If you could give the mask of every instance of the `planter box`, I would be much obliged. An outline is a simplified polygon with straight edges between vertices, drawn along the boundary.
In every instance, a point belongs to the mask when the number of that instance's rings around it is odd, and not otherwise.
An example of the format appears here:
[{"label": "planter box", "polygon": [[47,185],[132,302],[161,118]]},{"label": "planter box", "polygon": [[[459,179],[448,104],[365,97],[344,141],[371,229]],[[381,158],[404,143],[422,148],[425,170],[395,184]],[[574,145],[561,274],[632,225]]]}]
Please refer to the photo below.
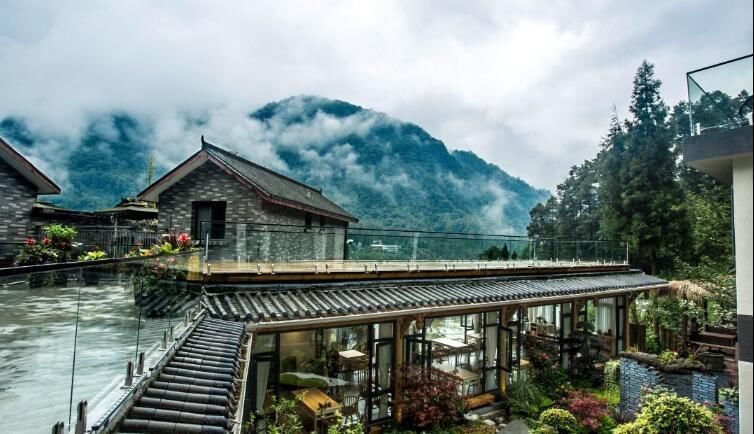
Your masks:
[{"label": "planter box", "polygon": [[710,352],[704,352],[699,355],[698,359],[703,363],[709,366],[712,371],[719,372],[724,370],[724,354],[720,353]]}]

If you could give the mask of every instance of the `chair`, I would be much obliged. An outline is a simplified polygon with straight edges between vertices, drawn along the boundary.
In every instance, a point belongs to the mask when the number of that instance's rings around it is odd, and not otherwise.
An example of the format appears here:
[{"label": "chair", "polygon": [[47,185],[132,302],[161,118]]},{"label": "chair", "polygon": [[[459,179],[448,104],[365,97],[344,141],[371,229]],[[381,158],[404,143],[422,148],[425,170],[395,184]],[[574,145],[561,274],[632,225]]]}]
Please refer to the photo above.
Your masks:
[{"label": "chair", "polygon": [[467,384],[464,396],[472,396],[471,391],[474,390],[475,392],[479,392],[479,389],[481,385],[481,381],[479,377],[475,379],[467,381]]},{"label": "chair", "polygon": [[352,395],[348,395],[343,398],[342,409],[341,408],[344,425],[360,422],[361,418],[359,411],[358,405],[359,401],[359,396]]}]

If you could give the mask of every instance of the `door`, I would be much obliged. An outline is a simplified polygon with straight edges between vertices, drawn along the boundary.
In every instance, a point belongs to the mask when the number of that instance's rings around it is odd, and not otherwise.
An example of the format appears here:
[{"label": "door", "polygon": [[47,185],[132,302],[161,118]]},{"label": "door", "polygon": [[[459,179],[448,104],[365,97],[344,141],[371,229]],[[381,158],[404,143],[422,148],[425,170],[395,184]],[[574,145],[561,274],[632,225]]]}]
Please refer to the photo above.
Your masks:
[{"label": "door", "polygon": [[376,342],[374,345],[373,366],[371,370],[373,374],[371,378],[369,401],[371,410],[369,418],[370,422],[381,420],[391,416],[390,402],[392,401],[392,388],[393,344],[390,340],[383,342]]},{"label": "door", "polygon": [[405,358],[404,363],[407,365],[411,365],[422,366],[427,368],[431,367],[431,341],[425,340],[424,336],[420,334],[416,334],[414,335],[408,335],[404,338],[405,346],[405,352],[404,350]]}]

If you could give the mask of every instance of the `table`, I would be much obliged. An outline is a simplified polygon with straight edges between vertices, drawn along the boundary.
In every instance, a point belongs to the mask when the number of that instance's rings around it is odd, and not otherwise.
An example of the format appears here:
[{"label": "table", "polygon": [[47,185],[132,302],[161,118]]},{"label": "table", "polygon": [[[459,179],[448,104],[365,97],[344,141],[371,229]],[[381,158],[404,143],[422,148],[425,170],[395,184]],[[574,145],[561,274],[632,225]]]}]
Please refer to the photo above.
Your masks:
[{"label": "table", "polygon": [[339,355],[345,359],[356,359],[366,357],[366,354],[356,350],[345,350],[339,352]]},{"label": "table", "polygon": [[[308,415],[312,418],[315,430],[317,429],[317,421],[335,417],[341,410],[341,404],[331,398],[325,393],[318,389],[314,388],[307,388],[305,389],[298,389],[293,392],[296,397],[303,395],[299,401],[300,405]],[[329,407],[324,407],[320,408],[320,405],[324,405],[330,403]]]},{"label": "table", "polygon": [[442,338],[431,339],[433,343],[436,343],[454,350],[455,354],[455,363],[457,366],[458,362],[459,351],[463,349],[470,347],[468,344],[461,341],[449,338]]},{"label": "table", "polygon": [[471,388],[466,386],[474,385],[479,386],[481,378],[479,374],[465,369],[460,368],[456,368],[448,366],[444,366],[439,368],[444,372],[449,373],[453,375],[461,380],[461,396],[468,396],[467,390]]},{"label": "table", "polygon": [[467,338],[471,338],[476,340],[480,340],[483,338],[482,333],[476,332],[469,332],[466,334]]}]

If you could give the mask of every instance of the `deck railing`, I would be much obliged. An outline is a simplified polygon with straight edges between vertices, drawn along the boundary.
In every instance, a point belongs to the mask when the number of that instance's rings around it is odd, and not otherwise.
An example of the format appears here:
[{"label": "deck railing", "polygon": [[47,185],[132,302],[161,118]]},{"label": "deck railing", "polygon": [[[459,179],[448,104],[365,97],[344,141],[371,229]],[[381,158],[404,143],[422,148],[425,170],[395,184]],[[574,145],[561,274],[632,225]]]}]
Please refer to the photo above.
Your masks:
[{"label": "deck railing", "polygon": [[550,239],[521,236],[478,233],[463,233],[329,226],[307,226],[233,222],[201,222],[199,239],[208,261],[265,264],[276,263],[339,262],[422,263],[454,263],[463,262],[488,266],[518,263],[585,264],[627,264],[627,243],[607,240],[584,240]]},{"label": "deck railing", "polygon": [[186,315],[199,313],[198,295],[187,288],[181,278],[192,261],[199,261],[195,255],[183,255],[109,260],[0,269],[0,365],[0,433],[47,433],[55,423],[62,422],[66,431],[81,420],[80,413],[84,411],[83,424],[86,429],[106,424],[105,415],[146,376],[187,325]]},{"label": "deck railing", "polygon": [[754,78],[754,54],[735,59],[692,71],[687,73],[687,79],[691,135],[697,135],[711,132],[736,128],[747,125],[752,125],[752,89]]}]

